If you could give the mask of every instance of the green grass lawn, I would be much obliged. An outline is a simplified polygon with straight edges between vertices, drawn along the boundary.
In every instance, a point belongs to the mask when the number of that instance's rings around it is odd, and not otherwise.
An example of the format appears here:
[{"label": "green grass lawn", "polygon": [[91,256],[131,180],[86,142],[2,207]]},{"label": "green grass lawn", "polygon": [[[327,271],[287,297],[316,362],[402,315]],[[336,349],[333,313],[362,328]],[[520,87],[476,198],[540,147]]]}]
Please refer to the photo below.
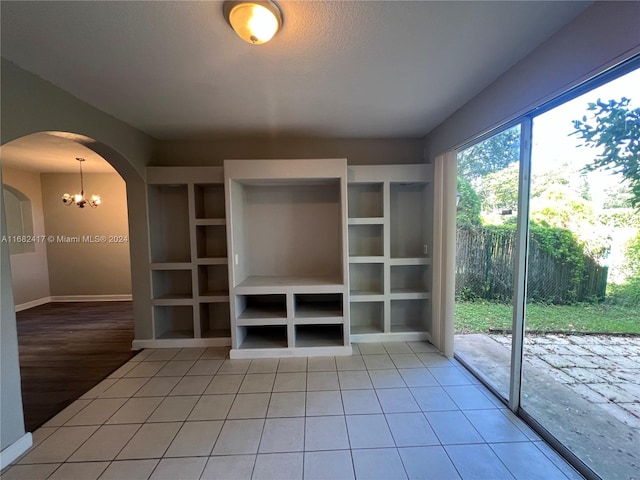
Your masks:
[{"label": "green grass lawn", "polygon": [[[640,333],[640,306],[627,306],[600,304],[583,304],[562,306],[535,304],[528,304],[526,314],[526,326],[527,330],[581,332],[634,333]],[[455,321],[456,333],[486,332],[490,329],[511,329],[512,319],[512,306],[484,301],[456,302],[455,315]]]}]

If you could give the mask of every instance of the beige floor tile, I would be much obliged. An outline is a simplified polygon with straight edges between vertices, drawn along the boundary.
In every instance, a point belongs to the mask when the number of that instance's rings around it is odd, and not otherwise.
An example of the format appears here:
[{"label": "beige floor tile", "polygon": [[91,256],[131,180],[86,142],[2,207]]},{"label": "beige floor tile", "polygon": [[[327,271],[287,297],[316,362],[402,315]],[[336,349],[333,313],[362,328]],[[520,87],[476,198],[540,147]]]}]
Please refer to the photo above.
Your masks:
[{"label": "beige floor tile", "polygon": [[390,356],[386,353],[382,354],[363,354],[363,359],[368,370],[391,369],[396,368]]},{"label": "beige floor tile", "polygon": [[215,375],[219,369],[223,362],[223,360],[219,359],[201,359],[196,361],[186,375],[190,376],[193,375]]},{"label": "beige floor tile", "polygon": [[163,399],[160,397],[142,397],[140,398],[131,398],[111,417],[107,420],[106,424],[127,424],[136,423],[140,424],[145,422],[157,407],[159,406]]},{"label": "beige floor tile", "polygon": [[344,414],[372,414],[383,413],[379,403],[378,398],[374,390],[345,390],[341,392],[344,409]]},{"label": "beige floor tile", "polygon": [[242,375],[246,374],[252,360],[239,359],[235,360],[227,359],[223,363],[217,373],[220,374],[225,374]]},{"label": "beige floor tile", "polygon": [[133,397],[153,397],[157,396],[162,397],[167,396],[170,392],[177,384],[180,381],[181,377],[154,377],[149,380]]},{"label": "beige floor tile", "polygon": [[370,354],[386,354],[387,352],[383,345],[380,343],[359,343],[358,346],[361,355]]},{"label": "beige floor tile", "polygon": [[44,424],[45,427],[56,427],[64,425],[68,421],[74,416],[91,403],[92,400],[87,398],[88,399],[79,399],[75,401],[68,406]]},{"label": "beige floor tile", "polygon": [[288,373],[297,372],[306,372],[307,368],[307,357],[298,357],[296,358],[281,358],[278,365],[278,372]]},{"label": "beige floor tile", "polygon": [[226,374],[222,375],[215,375],[204,393],[207,394],[233,394],[237,393],[244,378],[244,375],[239,375]]},{"label": "beige floor tile", "polygon": [[63,462],[97,430],[98,426],[75,426],[73,427],[61,427],[55,432],[37,446],[32,448],[29,452],[18,461],[19,464],[46,463],[58,463]]},{"label": "beige floor tile", "polygon": [[48,437],[55,432],[58,428],[57,426],[53,427],[46,427],[44,426],[39,428],[34,432],[32,434],[32,447],[33,447],[39,444]]},{"label": "beige floor tile", "polygon": [[251,374],[266,373],[275,373],[277,370],[279,359],[277,358],[268,358],[264,359],[252,359],[251,363],[247,373]]},{"label": "beige floor tile", "polygon": [[171,444],[164,457],[177,457],[206,456],[210,455],[223,424],[223,421],[200,421],[196,422],[185,422]]},{"label": "beige floor tile", "polygon": [[97,480],[108,466],[110,462],[85,462],[81,463],[66,463],[61,465],[47,480]]},{"label": "beige floor tile", "polygon": [[338,376],[336,371],[315,371],[307,373],[307,391],[334,390],[338,390],[339,388]]},{"label": "beige floor tile", "polygon": [[188,421],[211,420],[224,420],[226,418],[235,398],[235,395],[203,395],[198,401],[188,417]]},{"label": "beige floor tile", "polygon": [[322,417],[307,417],[305,424],[305,451],[332,450],[336,450],[349,449],[349,443],[345,419],[345,416],[326,416]]},{"label": "beige floor tile", "polygon": [[159,461],[156,459],[150,459],[148,460],[139,460],[117,461],[111,463],[107,468],[100,478],[100,480],[146,480],[149,478]]},{"label": "beige floor tile", "polygon": [[305,392],[284,392],[282,393],[272,393],[267,414],[267,417],[271,418],[276,417],[305,417],[305,406],[306,396]]},{"label": "beige floor tile", "polygon": [[306,372],[286,372],[284,373],[278,372],[276,376],[273,388],[273,392],[281,392],[302,391],[306,390]]},{"label": "beige floor tile", "polygon": [[80,397],[80,399],[93,399],[97,398],[103,392],[109,388],[118,381],[118,378],[106,378]]},{"label": "beige floor tile", "polygon": [[213,378],[213,376],[187,376],[182,378],[170,393],[169,396],[192,395],[202,395],[206,388]]},{"label": "beige floor tile", "polygon": [[376,392],[384,413],[420,412],[420,409],[409,389],[405,387],[406,388],[386,389],[377,389]]},{"label": "beige floor tile", "polygon": [[257,456],[252,477],[252,480],[271,480],[275,479],[282,480],[302,480],[303,474],[303,453],[277,453],[275,454],[260,454]]},{"label": "beige floor tile", "polygon": [[394,370],[370,370],[369,375],[373,384],[376,389],[381,388],[388,388],[407,387],[403,379],[397,370],[393,369]]},{"label": "beige floor tile", "polygon": [[392,354],[409,354],[413,352],[409,345],[405,342],[383,342],[383,346],[387,353]]},{"label": "beige floor tile", "polygon": [[206,348],[204,347],[191,347],[187,348],[183,348],[172,360],[198,360],[203,353],[205,352]]},{"label": "beige floor tile", "polygon": [[360,371],[367,370],[361,355],[354,355],[352,356],[346,356],[336,357],[336,366],[338,371]]},{"label": "beige floor tile", "polygon": [[141,426],[133,423],[127,425],[106,425],[101,427],[86,441],[73,454],[69,459],[70,462],[79,462],[108,461],[113,460]]},{"label": "beige floor tile", "polygon": [[181,348],[163,348],[161,349],[156,349],[148,356],[143,361],[168,361],[172,359],[180,352]]},{"label": "beige floor tile", "polygon": [[210,347],[205,350],[205,352],[201,355],[200,360],[209,359],[224,359],[228,358],[228,354],[231,347]]},{"label": "beige floor tile", "polygon": [[116,459],[120,460],[158,458],[162,457],[182,425],[180,422],[165,423],[145,424],[141,427],[118,455]]},{"label": "beige floor tile", "polygon": [[114,398],[112,399],[95,399],[83,409],[68,421],[66,422],[65,426],[94,425],[100,425],[107,421],[127,400],[126,398]]},{"label": "beige floor tile", "polygon": [[340,371],[338,372],[340,387],[342,390],[353,389],[372,389],[373,387],[371,380],[367,371]]},{"label": "beige floor tile", "polygon": [[262,373],[258,374],[247,374],[244,378],[239,390],[239,393],[256,393],[271,392],[274,384],[275,377],[275,373]]},{"label": "beige floor tile", "polygon": [[145,361],[134,364],[134,368],[127,373],[124,377],[152,377],[158,373],[167,363],[166,361]]},{"label": "beige floor tile", "polygon": [[188,457],[184,458],[162,458],[150,478],[150,480],[190,480],[199,479],[204,469],[208,459],[207,457]]},{"label": "beige floor tile", "polygon": [[334,451],[305,452],[304,456],[304,480],[324,480],[333,479],[350,480],[355,479],[353,465],[350,450],[338,450]]},{"label": "beige floor tile", "polygon": [[13,465],[3,472],[1,476],[2,480],[45,480],[58,468],[59,464],[57,463],[53,463],[49,464],[25,465]]},{"label": "beige floor tile", "polygon": [[128,398],[133,396],[148,380],[147,378],[122,378],[109,388],[100,394],[98,398]]},{"label": "beige floor tile", "polygon": [[185,421],[200,398],[197,396],[178,396],[174,397],[166,397],[149,418],[147,422],[162,422]]},{"label": "beige floor tile", "polygon": [[308,392],[306,400],[306,415],[309,416],[336,415],[341,415],[344,413],[343,408],[342,399],[339,391],[319,391],[317,392]]},{"label": "beige floor tile", "polygon": [[363,448],[396,447],[384,415],[348,415],[346,419],[350,444],[352,449]]},{"label": "beige floor tile", "polygon": [[183,376],[192,368],[195,363],[194,360],[183,361],[175,360],[171,360],[155,375],[159,377],[168,376]]},{"label": "beige floor tile", "polygon": [[212,455],[229,455],[252,454],[257,453],[260,440],[264,424],[264,419],[251,419],[247,420],[227,420],[224,424],[217,441],[213,450]]},{"label": "beige floor tile", "polygon": [[258,453],[264,453],[295,452],[304,450],[305,418],[273,418],[266,420],[264,427]]},{"label": "beige floor tile", "polygon": [[309,357],[307,366],[308,372],[325,372],[336,371],[336,361],[335,357]]},{"label": "beige floor tile", "polygon": [[421,368],[423,365],[419,358],[413,353],[391,353],[390,356],[394,364],[398,369],[403,368]]},{"label": "beige floor tile", "polygon": [[256,394],[238,394],[236,397],[227,417],[229,419],[237,419],[264,418],[266,415],[270,398],[270,394],[266,393],[258,393]]},{"label": "beige floor tile", "polygon": [[200,480],[211,480],[250,479],[255,462],[256,455],[227,455],[225,456],[218,456],[210,457]]},{"label": "beige floor tile", "polygon": [[407,478],[402,462],[396,448],[381,448],[379,449],[352,450],[352,455],[356,478],[379,479],[390,479],[399,480]]}]

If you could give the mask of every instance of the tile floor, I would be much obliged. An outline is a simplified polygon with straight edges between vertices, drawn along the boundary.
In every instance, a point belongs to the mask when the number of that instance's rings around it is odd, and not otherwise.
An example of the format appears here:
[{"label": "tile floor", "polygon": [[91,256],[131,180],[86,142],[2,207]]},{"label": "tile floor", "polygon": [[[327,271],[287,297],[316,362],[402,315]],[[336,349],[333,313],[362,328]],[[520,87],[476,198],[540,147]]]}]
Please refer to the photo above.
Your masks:
[{"label": "tile floor", "polygon": [[149,479],[274,479],[439,479],[578,479],[579,475],[455,361],[444,358],[427,342],[355,345],[352,357],[341,357],[228,360],[226,348],[146,349],[35,432],[33,447],[1,474],[2,479],[122,480]]}]

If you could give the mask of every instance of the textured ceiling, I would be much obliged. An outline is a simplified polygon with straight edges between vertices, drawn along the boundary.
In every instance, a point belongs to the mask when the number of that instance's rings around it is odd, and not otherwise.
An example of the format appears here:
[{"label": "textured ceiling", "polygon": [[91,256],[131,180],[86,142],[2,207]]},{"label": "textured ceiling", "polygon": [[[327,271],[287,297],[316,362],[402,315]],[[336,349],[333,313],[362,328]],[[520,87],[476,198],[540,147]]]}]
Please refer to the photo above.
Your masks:
[{"label": "textured ceiling", "polygon": [[324,1],[278,2],[284,14],[284,27],[270,44],[251,46],[238,38],[222,18],[222,2],[191,1],[158,2],[128,1],[47,2],[1,1],[1,56],[57,85],[81,99],[159,139],[233,135],[300,135],[342,137],[421,137],[491,83],[497,77],[580,13],[589,2],[528,2]]}]

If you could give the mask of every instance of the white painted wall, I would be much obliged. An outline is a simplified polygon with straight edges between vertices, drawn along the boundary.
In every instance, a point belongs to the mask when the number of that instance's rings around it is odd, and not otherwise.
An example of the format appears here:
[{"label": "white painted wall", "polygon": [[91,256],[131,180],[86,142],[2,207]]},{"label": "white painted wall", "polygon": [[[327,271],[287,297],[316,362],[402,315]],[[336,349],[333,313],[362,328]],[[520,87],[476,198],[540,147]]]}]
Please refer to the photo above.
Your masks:
[{"label": "white painted wall", "polygon": [[[10,255],[13,284],[13,298],[16,306],[48,298],[50,296],[49,273],[47,261],[47,242],[35,242],[35,251],[26,253]],[[34,236],[38,237],[45,236],[45,227],[40,176],[39,173],[3,167],[3,177],[4,183],[17,189],[30,199],[32,211]]]}]

